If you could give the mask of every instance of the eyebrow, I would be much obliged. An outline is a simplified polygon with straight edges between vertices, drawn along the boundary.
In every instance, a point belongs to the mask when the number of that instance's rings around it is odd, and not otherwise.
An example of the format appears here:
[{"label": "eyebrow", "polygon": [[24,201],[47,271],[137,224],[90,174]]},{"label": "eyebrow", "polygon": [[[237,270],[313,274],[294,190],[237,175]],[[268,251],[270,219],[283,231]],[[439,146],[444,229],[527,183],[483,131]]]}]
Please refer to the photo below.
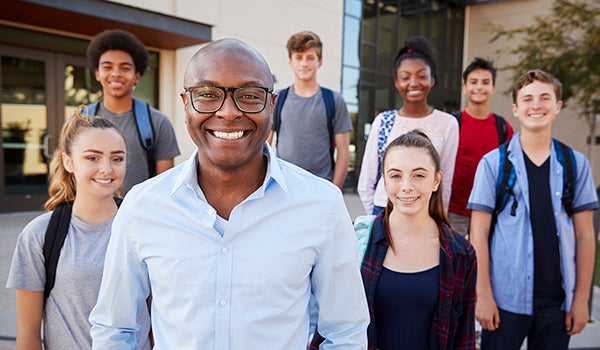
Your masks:
[{"label": "eyebrow", "polygon": [[[412,168],[411,172],[418,171],[423,171],[428,172],[428,170],[426,168],[422,167],[418,167],[413,169]],[[401,171],[400,169],[392,168],[391,168],[387,170],[387,172],[394,171]]]},{"label": "eyebrow", "polygon": [[[189,87],[215,86],[221,87],[220,86],[222,85],[218,83],[210,80],[199,80]],[[257,81],[247,81],[240,84],[239,83],[239,87],[250,86],[257,86],[262,87],[268,85],[263,82]]]},{"label": "eyebrow", "polygon": [[[90,153],[99,154],[103,154],[103,152],[99,150],[92,149],[88,149],[86,150],[85,150],[81,153]],[[121,150],[116,150],[118,151],[112,151],[109,153],[113,155],[116,154],[125,154],[125,151]]]},{"label": "eyebrow", "polygon": [[120,62],[106,61],[102,61],[101,60],[100,65],[110,64],[125,65],[133,67],[134,65],[133,63],[129,62]]}]

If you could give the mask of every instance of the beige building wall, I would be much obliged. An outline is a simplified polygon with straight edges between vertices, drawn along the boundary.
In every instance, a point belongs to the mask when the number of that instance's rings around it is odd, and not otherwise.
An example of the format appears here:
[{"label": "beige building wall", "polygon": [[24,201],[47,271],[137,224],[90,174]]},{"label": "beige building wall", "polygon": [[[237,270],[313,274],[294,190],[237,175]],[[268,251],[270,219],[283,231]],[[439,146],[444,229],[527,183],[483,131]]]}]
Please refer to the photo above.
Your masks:
[{"label": "beige building wall", "polygon": [[[258,50],[267,60],[277,81],[275,87],[277,89],[290,85],[294,78],[288,66],[288,57],[285,45],[290,35],[301,30],[311,30],[318,34],[323,42],[323,64],[318,74],[318,82],[339,92],[341,86],[342,48],[344,8],[344,0],[307,0],[303,1],[285,0],[266,0],[244,1],[234,0],[206,1],[158,0],[149,2],[145,0],[124,0],[115,2],[206,24],[212,26],[212,40],[230,37],[242,40]],[[172,117],[182,155],[176,158],[176,164],[188,158],[195,148],[185,128],[183,108],[179,94],[182,90],[184,69],[189,59],[200,46],[195,46],[172,51],[160,51],[160,83],[159,90],[161,110]]]},{"label": "beige building wall", "polygon": [[[498,68],[517,62],[517,57],[513,57],[505,52],[518,45],[516,40],[510,41],[504,38],[493,43],[489,43],[493,35],[490,29],[490,24],[503,26],[509,29],[531,24],[535,17],[545,15],[550,13],[553,0],[514,0],[485,5],[471,6],[466,9],[464,58],[463,67],[467,65],[474,57],[481,57],[493,60]],[[553,136],[566,143],[590,158],[590,148],[586,142],[588,131],[587,124],[578,115],[576,109],[567,107],[563,109],[557,117],[553,127]],[[491,100],[490,106],[493,111],[506,117],[518,132],[519,128],[517,119],[513,115],[511,110],[512,98],[506,92],[512,85],[512,71],[499,69],[498,73],[496,94]],[[591,155],[591,163],[596,185],[600,185],[600,153],[598,146],[594,146]],[[498,54],[497,50],[504,50],[503,54]],[[466,103],[463,95],[462,102],[463,107]],[[525,67],[531,69],[537,67]]]}]

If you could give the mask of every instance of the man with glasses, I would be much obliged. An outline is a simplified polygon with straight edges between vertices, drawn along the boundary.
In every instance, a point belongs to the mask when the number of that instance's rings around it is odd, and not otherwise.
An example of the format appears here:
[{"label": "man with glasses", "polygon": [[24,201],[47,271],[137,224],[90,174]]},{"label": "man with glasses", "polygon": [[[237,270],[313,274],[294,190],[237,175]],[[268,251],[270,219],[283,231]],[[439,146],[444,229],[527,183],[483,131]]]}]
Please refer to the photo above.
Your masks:
[{"label": "man with glasses", "polygon": [[358,267],[354,231],[340,192],[335,186],[276,158],[266,141],[270,128],[275,98],[271,72],[263,57],[247,45],[235,39],[225,39],[208,44],[193,55],[186,69],[182,97],[188,132],[198,149],[190,159],[164,174],[135,187],[127,196],[114,222],[98,303],[90,316],[95,349],[131,347],[136,330],[135,311],[144,306],[147,297],[152,290],[152,326],[156,348],[168,349],[306,349],[310,325],[309,301],[314,301],[318,330],[326,339],[323,348],[365,349],[369,317]]}]

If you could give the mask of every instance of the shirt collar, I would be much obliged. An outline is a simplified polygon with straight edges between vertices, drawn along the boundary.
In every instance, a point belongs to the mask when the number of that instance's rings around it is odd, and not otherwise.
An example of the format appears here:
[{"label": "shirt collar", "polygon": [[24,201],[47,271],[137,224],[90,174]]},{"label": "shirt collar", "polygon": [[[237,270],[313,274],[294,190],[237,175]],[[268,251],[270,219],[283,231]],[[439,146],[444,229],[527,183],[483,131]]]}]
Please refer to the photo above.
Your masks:
[{"label": "shirt collar", "polygon": [[[263,147],[263,154],[267,156],[268,164],[265,179],[258,191],[264,193],[265,189],[269,186],[271,182],[278,184],[284,192],[288,193],[288,188],[279,162],[270,146],[266,142]],[[190,157],[185,162],[180,165],[182,169],[176,179],[170,193],[171,196],[181,187],[185,185],[190,187],[199,186],[197,182],[197,170],[199,165],[198,160],[198,150],[196,149]]]}]

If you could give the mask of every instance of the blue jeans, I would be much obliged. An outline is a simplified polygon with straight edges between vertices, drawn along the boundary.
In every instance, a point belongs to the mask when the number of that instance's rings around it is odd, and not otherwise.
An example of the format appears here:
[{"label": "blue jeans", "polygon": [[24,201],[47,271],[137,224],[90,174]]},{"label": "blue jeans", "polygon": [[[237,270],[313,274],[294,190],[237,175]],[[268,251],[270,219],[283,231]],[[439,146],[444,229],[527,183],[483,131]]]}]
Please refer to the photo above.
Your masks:
[{"label": "blue jeans", "polygon": [[561,308],[563,300],[554,298],[534,297],[533,311],[533,315],[523,315],[513,313],[499,309],[500,320],[500,324],[498,329],[494,331],[483,330],[481,338],[481,350],[519,350],[525,338],[527,338],[527,350],[544,350],[548,349],[555,350],[567,350],[570,337],[567,333],[565,325],[565,312]]}]

